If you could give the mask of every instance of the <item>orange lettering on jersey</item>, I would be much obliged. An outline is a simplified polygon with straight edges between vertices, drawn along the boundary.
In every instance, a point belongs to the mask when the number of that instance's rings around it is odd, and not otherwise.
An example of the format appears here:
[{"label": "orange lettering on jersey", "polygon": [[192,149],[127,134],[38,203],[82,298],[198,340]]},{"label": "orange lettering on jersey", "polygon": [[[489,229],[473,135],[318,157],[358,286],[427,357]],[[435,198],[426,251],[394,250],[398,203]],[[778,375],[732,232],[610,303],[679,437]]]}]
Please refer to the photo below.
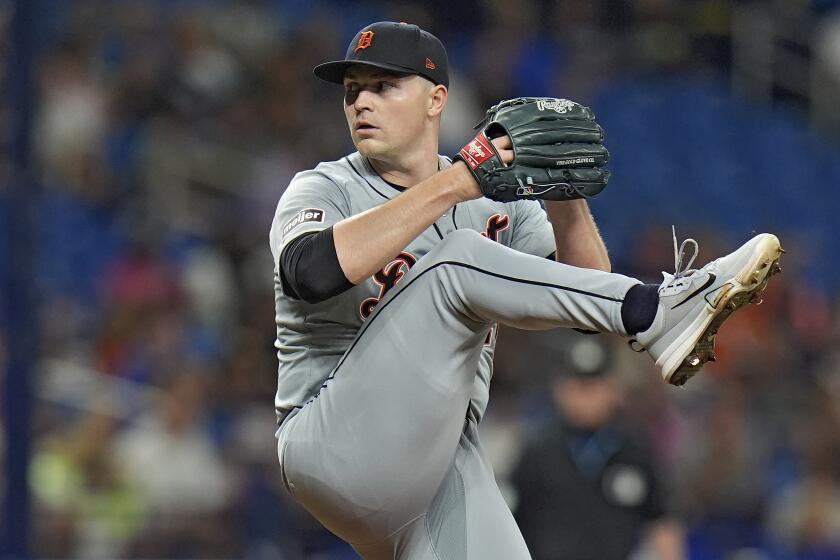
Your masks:
[{"label": "orange lettering on jersey", "polygon": [[509,227],[510,220],[508,215],[494,214],[488,218],[486,231],[481,233],[481,235],[493,241],[498,241],[498,234]]},{"label": "orange lettering on jersey", "polygon": [[358,52],[360,50],[365,49],[370,47],[375,33],[372,31],[366,31],[361,34],[358,44],[354,52]]},{"label": "orange lettering on jersey", "polygon": [[417,258],[408,252],[401,252],[398,256],[379,271],[374,274],[373,279],[380,289],[379,296],[365,299],[360,306],[360,314],[363,319],[367,319],[372,313],[377,304],[385,297],[386,293],[392,289],[417,262]]}]

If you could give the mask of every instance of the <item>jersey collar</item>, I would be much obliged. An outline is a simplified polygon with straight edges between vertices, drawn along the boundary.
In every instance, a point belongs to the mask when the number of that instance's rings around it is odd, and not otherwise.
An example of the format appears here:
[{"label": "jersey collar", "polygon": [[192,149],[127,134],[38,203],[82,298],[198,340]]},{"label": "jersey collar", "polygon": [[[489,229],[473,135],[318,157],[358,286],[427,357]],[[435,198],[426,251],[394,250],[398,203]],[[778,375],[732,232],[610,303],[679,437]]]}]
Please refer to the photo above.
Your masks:
[{"label": "jersey collar", "polygon": [[[367,158],[363,156],[357,151],[350,155],[348,159],[353,167],[374,190],[386,198],[390,199],[406,190],[406,187],[399,186],[385,180],[377,173]],[[438,155],[439,162],[438,169],[441,170],[451,166],[451,160],[444,156]]]}]

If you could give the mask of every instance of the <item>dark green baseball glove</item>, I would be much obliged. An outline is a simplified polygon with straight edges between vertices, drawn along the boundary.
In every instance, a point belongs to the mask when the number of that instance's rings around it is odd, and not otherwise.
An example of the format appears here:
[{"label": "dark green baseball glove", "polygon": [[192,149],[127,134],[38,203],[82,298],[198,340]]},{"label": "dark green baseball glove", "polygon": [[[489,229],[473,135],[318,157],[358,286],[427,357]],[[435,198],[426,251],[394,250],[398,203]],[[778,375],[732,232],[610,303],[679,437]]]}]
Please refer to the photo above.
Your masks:
[{"label": "dark green baseball glove", "polygon": [[[481,132],[454,157],[465,162],[475,177],[484,195],[491,199],[504,202],[521,199],[569,200],[594,196],[604,189],[609,179],[609,171],[602,169],[610,156],[603,144],[603,129],[595,122],[593,112],[589,108],[565,99],[524,97],[501,102],[488,110],[485,119],[475,127]],[[514,161],[506,167],[490,140],[506,134],[511,138],[514,155]]]}]

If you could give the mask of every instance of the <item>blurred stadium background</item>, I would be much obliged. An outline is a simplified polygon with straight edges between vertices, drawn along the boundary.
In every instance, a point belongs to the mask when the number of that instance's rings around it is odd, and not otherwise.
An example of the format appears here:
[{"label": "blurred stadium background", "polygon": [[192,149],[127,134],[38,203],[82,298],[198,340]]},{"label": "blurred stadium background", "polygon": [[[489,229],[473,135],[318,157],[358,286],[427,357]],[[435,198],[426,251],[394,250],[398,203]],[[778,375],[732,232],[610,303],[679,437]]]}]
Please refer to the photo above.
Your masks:
[{"label": "blurred stadium background", "polygon": [[[402,2],[319,0],[0,0],[0,248],[0,390],[3,394],[0,439],[0,558],[351,558],[355,557],[285,497],[278,477],[272,403],[275,381],[272,267],[266,236],[277,200],[294,172],[351,151],[337,90],[312,78],[312,65],[341,56],[354,33],[366,23],[386,19],[414,22],[438,35],[447,46],[454,74],[450,104],[444,115],[443,153],[454,153],[489,104],[518,94],[564,96],[592,105],[606,131],[614,179],[592,206],[617,270],[653,281],[672,266],[671,223],[679,236],[699,239],[702,263],[760,231],[776,231],[789,252],[763,303],[726,325],[719,360],[681,391],[663,385],[644,359],[622,348],[615,366],[626,390],[621,421],[649,441],[673,486],[668,498],[685,527],[690,558],[840,558],[840,202],[840,3],[835,0],[726,1],[722,0],[435,0]],[[482,430],[503,487],[521,446],[551,407],[546,382],[555,374],[564,339],[559,333],[535,335],[507,330],[501,335],[491,406]]]}]

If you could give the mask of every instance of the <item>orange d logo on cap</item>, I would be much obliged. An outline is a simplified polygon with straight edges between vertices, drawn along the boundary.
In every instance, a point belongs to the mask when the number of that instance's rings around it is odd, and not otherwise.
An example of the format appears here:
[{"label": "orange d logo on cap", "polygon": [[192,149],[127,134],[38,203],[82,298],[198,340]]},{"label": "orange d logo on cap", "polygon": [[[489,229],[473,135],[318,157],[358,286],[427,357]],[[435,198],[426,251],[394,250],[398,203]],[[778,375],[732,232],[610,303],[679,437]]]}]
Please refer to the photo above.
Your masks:
[{"label": "orange d logo on cap", "polygon": [[358,52],[360,50],[365,49],[371,46],[373,38],[375,33],[372,31],[366,31],[361,34],[358,44],[354,52]]},{"label": "orange d logo on cap", "polygon": [[359,65],[379,69],[399,75],[419,75],[433,83],[449,87],[448,62],[445,48],[438,38],[415,25],[386,21],[370,23],[361,28],[348,43],[346,53],[343,59],[330,61],[319,64],[312,69],[315,76],[326,81],[340,85],[344,83],[345,74],[350,67]]}]

